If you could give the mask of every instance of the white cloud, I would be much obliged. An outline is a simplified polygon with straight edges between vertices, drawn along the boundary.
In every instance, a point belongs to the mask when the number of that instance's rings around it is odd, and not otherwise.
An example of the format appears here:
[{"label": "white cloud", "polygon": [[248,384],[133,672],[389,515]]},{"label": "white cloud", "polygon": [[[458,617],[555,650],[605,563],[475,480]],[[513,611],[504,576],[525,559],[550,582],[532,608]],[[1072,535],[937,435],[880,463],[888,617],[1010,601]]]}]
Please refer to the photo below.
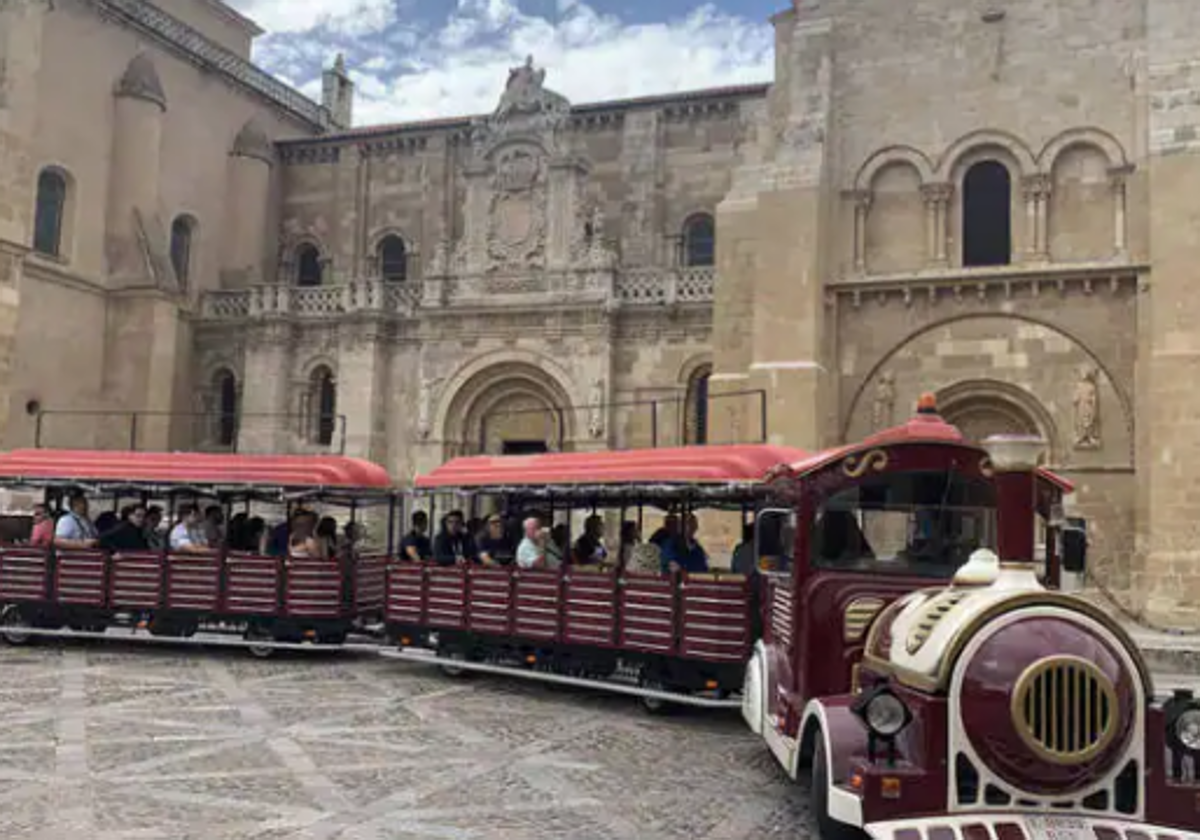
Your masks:
[{"label": "white cloud", "polygon": [[301,88],[310,94],[319,90],[319,65],[341,49],[357,85],[355,125],[478,114],[490,111],[497,103],[509,70],[533,54],[537,65],[547,69],[546,85],[578,103],[770,80],[773,69],[773,35],[769,25],[724,13],[707,4],[683,18],[651,24],[627,25],[614,15],[600,13],[582,0],[558,0],[559,15],[553,20],[520,12],[515,0],[461,0],[438,29],[414,29],[408,16],[398,23],[395,0],[234,0],[234,5],[273,33],[261,41],[255,57],[271,72],[301,82]]}]

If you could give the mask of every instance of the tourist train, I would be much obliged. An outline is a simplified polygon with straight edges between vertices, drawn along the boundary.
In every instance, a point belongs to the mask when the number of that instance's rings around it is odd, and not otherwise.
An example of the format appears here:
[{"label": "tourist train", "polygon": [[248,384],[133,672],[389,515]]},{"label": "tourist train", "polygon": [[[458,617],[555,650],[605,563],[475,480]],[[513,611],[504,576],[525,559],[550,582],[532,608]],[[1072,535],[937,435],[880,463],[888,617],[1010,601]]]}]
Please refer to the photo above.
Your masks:
[{"label": "tourist train", "polygon": [[[1188,691],[1157,699],[1144,660],[1121,626],[1103,611],[1059,590],[1063,572],[1084,570],[1086,528],[1062,514],[1071,483],[1039,466],[1041,440],[1002,436],[975,446],[942,419],[926,396],[911,421],[852,444],[816,453],[765,445],[458,458],[419,478],[402,494],[380,467],[350,458],[23,450],[0,456],[0,486],[44,490],[51,499],[72,488],[115,499],[212,500],[221,505],[343,505],[353,518],[373,508],[388,521],[386,551],[329,558],[241,553],[114,552],[10,546],[0,549],[0,633],[13,644],[38,636],[114,636],[199,644],[240,644],[265,657],[280,647],[341,648],[356,631],[381,655],[441,666],[450,673],[483,672],[632,694],[653,712],[681,704],[736,707],[791,777],[811,771],[814,812],[824,840],[866,833],[880,840],[1152,840],[1200,838],[1200,704]],[[633,541],[647,514],[673,513],[684,526],[696,511],[750,537],[738,548],[752,560],[739,571],[709,568],[662,550],[659,567],[635,564],[625,545],[591,563],[490,564],[413,559],[397,540],[399,523],[418,507],[430,518],[483,504],[568,529],[584,514],[585,537],[609,515]]]}]

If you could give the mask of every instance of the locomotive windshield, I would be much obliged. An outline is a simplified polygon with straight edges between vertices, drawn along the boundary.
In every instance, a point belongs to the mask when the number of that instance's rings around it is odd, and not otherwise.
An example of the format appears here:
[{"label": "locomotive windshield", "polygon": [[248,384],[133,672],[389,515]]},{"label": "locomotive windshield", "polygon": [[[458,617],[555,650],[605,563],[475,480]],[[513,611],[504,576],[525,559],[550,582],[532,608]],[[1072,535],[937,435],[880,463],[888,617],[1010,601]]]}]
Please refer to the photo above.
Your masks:
[{"label": "locomotive windshield", "polygon": [[891,573],[934,578],[950,578],[978,547],[995,548],[995,492],[990,483],[951,472],[892,473],[861,483],[829,497],[818,509],[812,528],[811,559],[814,568]]}]

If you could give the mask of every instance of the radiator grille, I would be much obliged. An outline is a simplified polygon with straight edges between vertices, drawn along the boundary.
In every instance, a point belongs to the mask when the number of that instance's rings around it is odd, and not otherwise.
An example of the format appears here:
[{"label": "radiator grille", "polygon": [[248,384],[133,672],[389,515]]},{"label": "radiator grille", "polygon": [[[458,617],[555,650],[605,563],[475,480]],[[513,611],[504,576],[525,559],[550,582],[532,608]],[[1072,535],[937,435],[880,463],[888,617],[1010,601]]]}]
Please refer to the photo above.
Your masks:
[{"label": "radiator grille", "polygon": [[1042,759],[1059,764],[1078,764],[1089,760],[1106,747],[1116,733],[1119,709],[1116,692],[1111,680],[1091,662],[1077,657],[1055,656],[1036,661],[1018,679],[1012,698],[1013,723],[1027,745]]}]

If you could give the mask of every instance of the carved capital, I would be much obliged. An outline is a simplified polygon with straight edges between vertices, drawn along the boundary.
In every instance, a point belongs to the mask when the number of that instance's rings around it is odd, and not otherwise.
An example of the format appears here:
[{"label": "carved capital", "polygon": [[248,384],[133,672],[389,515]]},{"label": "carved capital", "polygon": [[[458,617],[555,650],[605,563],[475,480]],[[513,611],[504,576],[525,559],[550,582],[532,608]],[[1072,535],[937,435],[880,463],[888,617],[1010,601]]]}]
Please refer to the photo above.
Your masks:
[{"label": "carved capital", "polygon": [[1107,173],[1110,185],[1114,191],[1124,190],[1129,178],[1135,170],[1135,165],[1131,164],[1123,165],[1109,168]]},{"label": "carved capital", "polygon": [[923,201],[928,205],[930,204],[935,205],[948,203],[952,197],[954,192],[954,188],[952,184],[945,182],[935,182],[921,185],[920,190]]},{"label": "carved capital", "polygon": [[1021,183],[1022,193],[1026,201],[1039,200],[1048,198],[1052,191],[1052,180],[1050,175],[1046,173],[1037,173],[1023,177]]}]

